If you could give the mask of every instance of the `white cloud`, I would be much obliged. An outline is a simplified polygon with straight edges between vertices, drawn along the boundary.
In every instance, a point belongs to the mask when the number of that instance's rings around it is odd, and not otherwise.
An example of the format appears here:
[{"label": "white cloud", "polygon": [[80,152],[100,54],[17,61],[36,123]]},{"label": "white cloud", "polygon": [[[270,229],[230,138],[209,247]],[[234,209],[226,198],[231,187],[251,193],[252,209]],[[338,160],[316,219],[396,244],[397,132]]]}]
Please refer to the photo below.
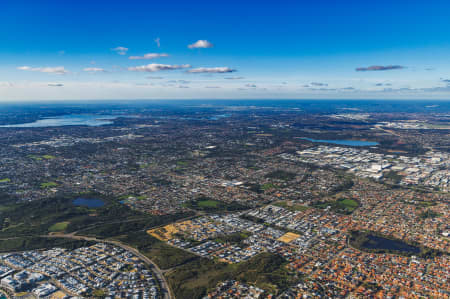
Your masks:
[{"label": "white cloud", "polygon": [[83,71],[87,72],[91,72],[95,73],[96,72],[106,72],[103,68],[93,67],[87,67],[89,68],[84,68]]},{"label": "white cloud", "polygon": [[202,68],[197,68],[189,70],[188,72],[191,73],[229,73],[237,71],[228,67],[214,67],[210,68],[200,67]]},{"label": "white cloud", "polygon": [[159,49],[160,47],[160,38],[158,37],[154,39],[154,41]]},{"label": "white cloud", "polygon": [[132,60],[147,59],[154,59],[162,57],[168,57],[169,55],[165,53],[148,53],[142,56],[131,56],[128,58]]},{"label": "white cloud", "polygon": [[33,71],[47,73],[51,73],[63,75],[69,72],[62,66],[54,67],[38,67],[34,68],[29,66],[21,66],[16,68],[19,70],[29,71]]},{"label": "white cloud", "polygon": [[154,72],[166,70],[173,70],[187,68],[188,68],[192,67],[188,64],[178,65],[174,65],[158,64],[152,63],[154,64],[142,65],[144,66],[129,67],[128,69],[129,71],[148,72]]},{"label": "white cloud", "polygon": [[192,44],[188,45],[188,48],[192,49],[199,48],[212,48],[214,45],[208,41],[206,40],[198,40],[198,41]]},{"label": "white cloud", "polygon": [[126,55],[127,51],[129,50],[128,48],[119,46],[120,47],[113,48],[112,51],[114,51],[120,55]]}]

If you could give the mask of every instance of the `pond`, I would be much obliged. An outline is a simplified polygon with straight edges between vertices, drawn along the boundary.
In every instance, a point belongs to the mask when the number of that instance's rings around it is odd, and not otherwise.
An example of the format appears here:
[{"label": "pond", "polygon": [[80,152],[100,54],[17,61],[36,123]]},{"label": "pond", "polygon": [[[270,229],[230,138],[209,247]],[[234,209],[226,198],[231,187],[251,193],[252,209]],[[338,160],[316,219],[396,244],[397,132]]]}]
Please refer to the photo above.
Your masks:
[{"label": "pond", "polygon": [[98,199],[90,198],[78,198],[74,200],[73,201],[72,203],[76,206],[85,206],[91,208],[96,208],[104,206],[105,204],[102,200]]},{"label": "pond", "polygon": [[377,142],[370,141],[352,140],[320,140],[303,137],[302,139],[307,140],[312,142],[323,143],[328,143],[340,145],[354,146],[356,147],[371,146],[375,146],[380,144]]},{"label": "pond", "polygon": [[34,122],[28,123],[5,125],[0,126],[0,127],[23,128],[53,127],[64,126],[101,126],[106,125],[113,124],[113,120],[124,115],[108,115],[86,114],[69,114],[55,117],[51,117],[40,119]]},{"label": "pond", "polygon": [[222,118],[226,118],[232,116],[229,114],[221,114],[219,115],[215,115],[208,118],[211,120],[218,120]]},{"label": "pond", "polygon": [[416,254],[420,253],[420,248],[410,245],[399,240],[393,240],[369,234],[366,236],[367,240],[361,246],[368,249],[375,249],[390,250],[412,254]]}]

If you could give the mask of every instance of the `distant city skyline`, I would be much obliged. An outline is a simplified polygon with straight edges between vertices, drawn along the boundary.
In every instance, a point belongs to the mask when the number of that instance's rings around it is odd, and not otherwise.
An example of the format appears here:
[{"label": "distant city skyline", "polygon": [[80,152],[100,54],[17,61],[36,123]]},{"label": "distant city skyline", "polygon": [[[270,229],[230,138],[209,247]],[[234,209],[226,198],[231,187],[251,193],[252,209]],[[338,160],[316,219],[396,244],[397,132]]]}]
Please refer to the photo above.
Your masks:
[{"label": "distant city skyline", "polygon": [[379,1],[369,3],[365,1],[226,1],[78,1],[74,2],[19,0],[1,4],[0,12],[0,101],[132,99],[450,99],[450,21],[450,1]]}]

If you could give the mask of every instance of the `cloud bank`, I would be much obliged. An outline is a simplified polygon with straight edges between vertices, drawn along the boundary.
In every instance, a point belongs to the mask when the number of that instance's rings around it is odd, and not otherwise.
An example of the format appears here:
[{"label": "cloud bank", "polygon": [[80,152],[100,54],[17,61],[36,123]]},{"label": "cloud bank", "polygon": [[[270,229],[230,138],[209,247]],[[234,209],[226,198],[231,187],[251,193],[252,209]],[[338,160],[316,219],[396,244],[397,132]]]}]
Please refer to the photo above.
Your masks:
[{"label": "cloud bank", "polygon": [[402,69],[406,68],[404,66],[396,65],[391,65],[385,66],[373,65],[375,66],[363,67],[359,67],[354,70],[359,71],[384,71],[391,70]]},{"label": "cloud bank", "polygon": [[19,70],[30,71],[32,71],[46,73],[60,74],[61,75],[68,73],[68,72],[63,66],[53,67],[35,67],[35,68],[28,66],[21,66],[16,68]]},{"label": "cloud bank", "polygon": [[148,53],[142,56],[130,56],[129,59],[132,60],[149,59],[154,59],[162,57],[168,57],[169,55],[165,53]]},{"label": "cloud bank", "polygon": [[88,72],[96,73],[97,72],[106,72],[103,68],[91,67],[87,67],[89,68],[84,68],[83,71]]},{"label": "cloud bank", "polygon": [[192,66],[188,65],[190,64],[176,65],[158,64],[152,63],[154,64],[142,65],[144,66],[129,67],[128,69],[129,71],[146,72],[154,72],[168,70],[174,70],[186,68],[190,68]]},{"label": "cloud bank", "polygon": [[231,73],[237,71],[234,69],[232,69],[228,67],[214,67],[210,68],[202,67],[200,68],[196,68],[186,71],[189,73]]}]

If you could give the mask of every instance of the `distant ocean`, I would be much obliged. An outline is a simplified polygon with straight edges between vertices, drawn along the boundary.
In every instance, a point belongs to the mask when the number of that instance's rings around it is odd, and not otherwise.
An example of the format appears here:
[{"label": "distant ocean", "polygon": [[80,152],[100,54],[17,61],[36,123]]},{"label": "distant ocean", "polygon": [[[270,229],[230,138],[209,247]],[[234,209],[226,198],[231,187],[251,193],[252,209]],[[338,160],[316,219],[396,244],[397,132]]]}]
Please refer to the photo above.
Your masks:
[{"label": "distant ocean", "polygon": [[60,109],[74,113],[87,113],[91,110],[110,108],[118,109],[135,108],[194,108],[237,107],[275,108],[283,108],[300,109],[305,112],[316,113],[335,113],[339,112],[343,113],[372,112],[407,112],[411,113],[418,112],[450,113],[450,100],[336,100],[285,100],[281,99],[265,100],[251,99],[253,100],[122,100],[84,101],[34,102],[0,102],[0,112],[8,111],[9,113],[14,112],[38,110],[43,109]]},{"label": "distant ocean", "polygon": [[129,118],[144,111],[150,114],[154,113],[160,117],[171,117],[175,115],[185,119],[187,115],[198,113],[202,119],[208,118],[214,120],[250,110],[258,110],[267,114],[285,112],[292,114],[306,114],[305,113],[326,115],[335,114],[362,113],[430,113],[442,115],[447,122],[450,115],[450,100],[257,100],[158,100],[96,101],[87,101],[32,102],[0,102],[0,127],[16,127],[20,128],[77,125],[98,126],[112,124],[113,120],[121,116]]},{"label": "distant ocean", "polygon": [[[203,102],[212,106],[248,106],[265,107],[288,108],[297,108],[309,113],[350,113],[373,112],[402,112],[415,113],[422,112],[445,113],[450,113],[450,100],[244,100],[240,101],[232,100],[225,100],[205,101],[199,100],[197,101],[191,101],[190,106],[194,103],[199,104]],[[187,101],[173,101],[182,104]]]}]

